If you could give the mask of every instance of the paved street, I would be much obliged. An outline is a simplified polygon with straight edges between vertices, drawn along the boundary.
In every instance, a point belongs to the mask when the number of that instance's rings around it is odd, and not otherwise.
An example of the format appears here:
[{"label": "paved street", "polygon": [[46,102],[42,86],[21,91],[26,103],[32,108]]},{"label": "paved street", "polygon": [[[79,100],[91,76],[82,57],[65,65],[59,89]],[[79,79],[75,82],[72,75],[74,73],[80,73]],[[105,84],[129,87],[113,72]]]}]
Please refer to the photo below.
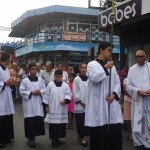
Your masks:
[{"label": "paved street", "polygon": [[[48,126],[46,123],[46,134],[45,136],[37,137],[36,140],[37,145],[35,149],[38,150],[48,150],[52,149],[63,150],[61,149],[68,150],[89,150],[89,144],[87,147],[83,147],[78,143],[77,139],[77,135],[75,129],[68,129],[67,132],[67,137],[64,139],[62,139],[62,145],[58,146],[57,148],[53,148],[51,145],[51,142],[48,136]],[[31,149],[33,148],[29,148],[27,144],[27,139],[25,139],[24,134],[23,116],[22,111],[22,107],[21,102],[15,101],[15,105],[16,113],[14,116],[14,122],[15,138],[11,143],[7,144],[5,149],[8,150],[26,150]],[[134,150],[132,142],[126,140],[126,133],[123,129],[123,150]]]}]

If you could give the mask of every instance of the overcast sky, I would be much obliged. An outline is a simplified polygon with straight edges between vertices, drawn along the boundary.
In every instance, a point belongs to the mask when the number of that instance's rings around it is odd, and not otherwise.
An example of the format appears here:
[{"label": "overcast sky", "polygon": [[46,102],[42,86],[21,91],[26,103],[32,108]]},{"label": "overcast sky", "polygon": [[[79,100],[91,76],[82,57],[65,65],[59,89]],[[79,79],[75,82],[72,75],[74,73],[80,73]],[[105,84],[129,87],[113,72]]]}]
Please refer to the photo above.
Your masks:
[{"label": "overcast sky", "polygon": [[[87,9],[88,5],[88,0],[1,0],[0,17],[0,27],[6,27],[11,28],[11,23],[24,13],[29,10],[45,7],[53,5],[62,5],[71,6],[86,7]],[[17,41],[17,39],[11,38],[8,37],[8,36],[10,32],[8,31],[6,31],[0,30],[0,43],[10,42]],[[101,0],[91,0],[91,5],[94,6],[99,6],[99,1]]]}]

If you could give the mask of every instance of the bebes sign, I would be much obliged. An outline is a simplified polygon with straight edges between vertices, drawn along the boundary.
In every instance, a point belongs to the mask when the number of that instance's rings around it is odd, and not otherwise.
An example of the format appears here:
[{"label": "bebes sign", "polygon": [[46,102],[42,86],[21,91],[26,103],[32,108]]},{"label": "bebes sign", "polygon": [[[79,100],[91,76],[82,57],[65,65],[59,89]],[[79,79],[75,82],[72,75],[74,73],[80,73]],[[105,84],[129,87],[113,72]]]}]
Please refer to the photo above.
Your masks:
[{"label": "bebes sign", "polygon": [[[114,24],[128,20],[136,17],[141,15],[141,0],[129,0],[125,3],[121,3],[123,4],[118,5],[118,7],[116,7],[115,15]],[[100,28],[104,28],[111,25],[112,23],[112,10],[110,9],[104,12],[100,13],[99,18],[99,22]]]}]

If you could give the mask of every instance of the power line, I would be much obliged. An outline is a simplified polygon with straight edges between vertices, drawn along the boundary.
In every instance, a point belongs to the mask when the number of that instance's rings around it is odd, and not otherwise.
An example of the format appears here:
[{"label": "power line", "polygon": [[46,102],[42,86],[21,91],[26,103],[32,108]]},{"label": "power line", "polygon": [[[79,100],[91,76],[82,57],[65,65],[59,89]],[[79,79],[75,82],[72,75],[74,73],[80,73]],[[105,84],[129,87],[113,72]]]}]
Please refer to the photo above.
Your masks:
[{"label": "power line", "polygon": [[0,30],[5,31],[12,31],[12,29],[8,27],[0,26]]}]

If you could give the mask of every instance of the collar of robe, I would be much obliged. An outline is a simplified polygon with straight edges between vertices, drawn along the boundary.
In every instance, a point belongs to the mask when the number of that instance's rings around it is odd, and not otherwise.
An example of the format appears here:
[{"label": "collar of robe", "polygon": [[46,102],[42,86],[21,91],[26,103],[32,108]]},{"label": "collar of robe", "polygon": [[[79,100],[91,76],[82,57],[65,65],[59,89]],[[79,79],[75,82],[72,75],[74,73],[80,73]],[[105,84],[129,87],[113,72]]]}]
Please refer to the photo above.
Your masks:
[{"label": "collar of robe", "polygon": [[106,62],[108,61],[99,60],[101,59],[96,59],[97,62],[103,66],[108,63]]},{"label": "collar of robe", "polygon": [[61,87],[63,82],[62,81],[58,82],[54,80],[54,82],[57,87]]},{"label": "collar of robe", "polygon": [[6,70],[6,67],[1,64],[0,65],[3,70]]},{"label": "collar of robe", "polygon": [[87,81],[88,77],[86,75],[84,76],[80,74],[79,77],[80,77],[82,81]]},{"label": "collar of robe", "polygon": [[38,81],[38,77],[37,76],[33,77],[29,76],[28,77],[31,82],[37,82]]}]

